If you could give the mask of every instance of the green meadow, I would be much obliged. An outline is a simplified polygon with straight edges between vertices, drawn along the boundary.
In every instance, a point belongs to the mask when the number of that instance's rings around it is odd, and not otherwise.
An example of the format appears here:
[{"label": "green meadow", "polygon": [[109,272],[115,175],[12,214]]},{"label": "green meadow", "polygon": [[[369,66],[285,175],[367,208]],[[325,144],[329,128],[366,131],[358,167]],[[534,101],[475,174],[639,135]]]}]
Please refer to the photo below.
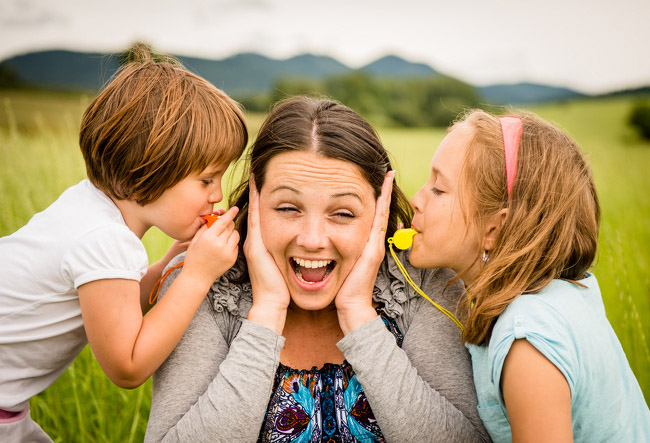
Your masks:
[{"label": "green meadow", "polygon": [[[596,180],[603,212],[598,259],[593,270],[600,284],[608,317],[623,346],[631,366],[644,392],[646,401],[650,403],[650,258],[650,143],[641,141],[625,122],[634,100],[628,98],[594,99],[534,107],[530,109],[561,127],[577,140],[590,159]],[[78,146],[78,128],[81,115],[90,100],[87,95],[0,90],[0,236],[8,235],[27,223],[31,216],[50,205],[63,190],[85,178],[85,170]],[[32,415],[57,442],[89,441],[106,442],[139,442],[144,438],[151,397],[151,380],[133,391],[115,387],[102,372],[87,346],[69,369],[49,388],[31,401]],[[398,181],[410,197],[427,180],[429,163],[433,152],[445,133],[443,129],[400,129],[379,127],[378,132],[392,155]],[[161,257],[172,241],[154,228],[143,239],[152,262]],[[238,180],[243,166],[232,168],[230,180],[225,181],[225,195]],[[261,122],[263,115],[250,115],[248,119],[252,138]]]}]

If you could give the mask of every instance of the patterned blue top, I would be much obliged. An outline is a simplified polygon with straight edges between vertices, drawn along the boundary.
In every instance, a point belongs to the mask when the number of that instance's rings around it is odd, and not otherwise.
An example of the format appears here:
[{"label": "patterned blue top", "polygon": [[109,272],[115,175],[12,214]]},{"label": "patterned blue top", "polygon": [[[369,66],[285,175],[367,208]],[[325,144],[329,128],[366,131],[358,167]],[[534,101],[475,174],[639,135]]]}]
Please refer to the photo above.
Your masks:
[{"label": "patterned blue top", "polygon": [[[385,441],[361,386],[357,379],[353,369],[345,360],[342,364],[327,363],[320,369],[314,367],[309,370],[297,370],[281,364],[277,368],[272,392],[258,442],[286,443],[325,442],[381,442]],[[399,346],[402,346],[403,337],[394,320],[386,316],[382,309],[377,309],[387,328],[393,333]]]}]

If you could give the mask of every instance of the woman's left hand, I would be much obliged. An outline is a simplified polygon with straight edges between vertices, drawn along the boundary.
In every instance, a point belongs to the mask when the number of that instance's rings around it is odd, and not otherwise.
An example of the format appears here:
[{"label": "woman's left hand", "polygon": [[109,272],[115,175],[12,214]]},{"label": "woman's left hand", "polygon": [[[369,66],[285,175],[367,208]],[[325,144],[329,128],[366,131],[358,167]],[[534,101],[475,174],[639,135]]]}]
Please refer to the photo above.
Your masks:
[{"label": "woman's left hand", "polygon": [[340,289],[335,300],[340,327],[346,335],[359,326],[375,318],[377,314],[372,304],[372,295],[379,267],[385,256],[385,245],[386,229],[389,217],[391,196],[395,171],[389,171],[386,175],[375,209],[375,214],[370,234],[364,249]]}]

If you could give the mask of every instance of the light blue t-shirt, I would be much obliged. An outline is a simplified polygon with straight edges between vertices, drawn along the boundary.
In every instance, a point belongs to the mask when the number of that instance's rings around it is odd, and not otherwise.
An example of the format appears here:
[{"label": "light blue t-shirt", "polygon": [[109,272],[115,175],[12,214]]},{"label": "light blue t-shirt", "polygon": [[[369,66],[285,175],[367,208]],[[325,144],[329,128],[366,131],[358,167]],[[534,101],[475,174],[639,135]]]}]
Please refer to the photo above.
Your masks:
[{"label": "light blue t-shirt", "polygon": [[495,443],[512,441],[512,436],[500,385],[503,364],[514,339],[526,339],[561,371],[570,386],[574,442],[650,442],[650,413],[639,385],[628,363],[622,347],[606,317],[604,307],[596,278],[592,274],[580,281],[587,289],[562,280],[554,280],[539,293],[521,295],[512,302],[497,320],[488,346],[467,345],[471,355],[480,416]]}]

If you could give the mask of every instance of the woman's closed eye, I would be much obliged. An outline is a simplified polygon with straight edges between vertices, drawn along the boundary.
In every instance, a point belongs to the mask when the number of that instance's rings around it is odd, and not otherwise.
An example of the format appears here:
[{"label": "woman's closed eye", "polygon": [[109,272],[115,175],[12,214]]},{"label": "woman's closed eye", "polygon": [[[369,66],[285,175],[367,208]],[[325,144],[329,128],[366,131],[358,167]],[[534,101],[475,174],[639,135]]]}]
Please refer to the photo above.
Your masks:
[{"label": "woman's closed eye", "polygon": [[357,216],[356,215],[348,211],[339,211],[337,212],[333,213],[334,217],[344,219],[353,219]]},{"label": "woman's closed eye", "polygon": [[435,195],[440,195],[444,193],[445,192],[435,186],[431,188],[431,192]]},{"label": "woman's closed eye", "polygon": [[298,212],[298,210],[296,207],[292,206],[279,206],[274,209],[279,212],[284,213]]}]

